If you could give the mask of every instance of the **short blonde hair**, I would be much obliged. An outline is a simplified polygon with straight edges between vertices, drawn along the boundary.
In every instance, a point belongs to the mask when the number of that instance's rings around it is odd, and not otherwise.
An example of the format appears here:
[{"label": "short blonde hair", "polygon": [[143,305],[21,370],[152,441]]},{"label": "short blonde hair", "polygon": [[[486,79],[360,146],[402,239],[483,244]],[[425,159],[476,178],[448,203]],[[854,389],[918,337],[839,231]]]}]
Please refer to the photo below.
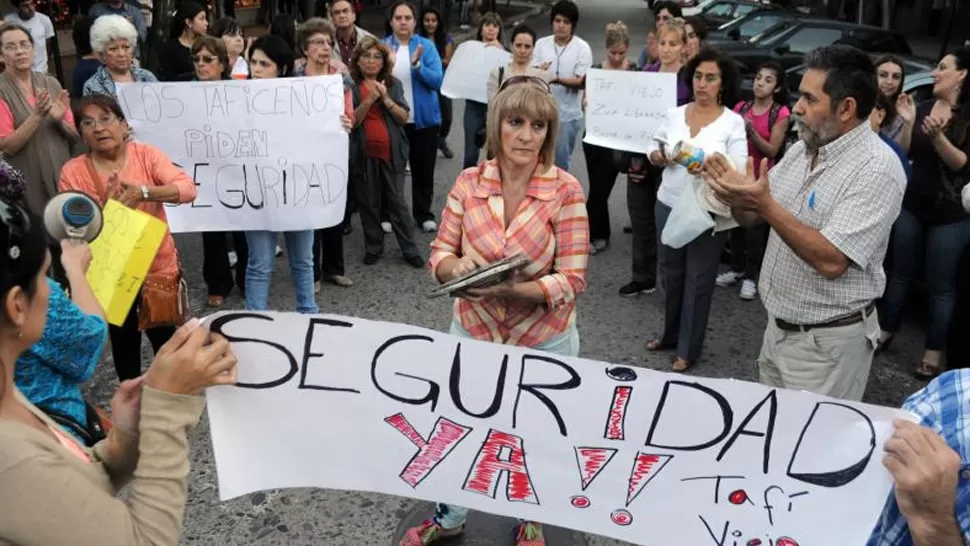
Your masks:
[{"label": "short blonde hair", "polygon": [[617,21],[614,23],[610,23],[606,25],[605,37],[605,44],[607,49],[610,49],[618,45],[625,45],[629,46],[630,41],[628,31],[628,27],[621,21]]},{"label": "short blonde hair", "polygon": [[687,40],[687,32],[685,20],[681,18],[674,18],[659,26],[656,33],[657,38],[660,39],[665,33],[675,32],[679,34],[682,43],[686,44]]},{"label": "short blonde hair", "polygon": [[540,162],[547,167],[554,165],[556,142],[560,124],[558,104],[548,91],[530,83],[519,83],[508,87],[497,95],[489,105],[486,126],[487,148],[491,156],[499,158],[502,153],[502,122],[510,117],[520,115],[531,119],[547,122],[547,134],[539,153]]}]

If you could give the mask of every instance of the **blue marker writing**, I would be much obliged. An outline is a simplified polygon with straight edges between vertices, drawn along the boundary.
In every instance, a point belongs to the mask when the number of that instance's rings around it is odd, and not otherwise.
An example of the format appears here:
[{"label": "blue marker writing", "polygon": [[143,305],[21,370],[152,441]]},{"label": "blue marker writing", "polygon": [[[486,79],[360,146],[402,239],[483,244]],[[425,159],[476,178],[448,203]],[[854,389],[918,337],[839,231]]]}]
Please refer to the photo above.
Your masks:
[{"label": "blue marker writing", "polygon": [[815,209],[815,202],[816,192],[813,190],[809,196],[808,201],[809,208],[814,211]]}]

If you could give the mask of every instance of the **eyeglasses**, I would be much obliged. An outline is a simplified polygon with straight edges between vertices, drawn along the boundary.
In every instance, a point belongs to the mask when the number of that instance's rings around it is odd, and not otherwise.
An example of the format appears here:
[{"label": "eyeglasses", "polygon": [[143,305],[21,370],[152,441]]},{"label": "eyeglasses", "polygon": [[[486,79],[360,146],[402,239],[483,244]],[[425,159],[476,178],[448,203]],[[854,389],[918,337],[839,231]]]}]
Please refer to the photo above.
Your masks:
[{"label": "eyeglasses", "polygon": [[380,61],[384,60],[384,55],[379,52],[377,53],[370,53],[360,54],[360,61]]},{"label": "eyeglasses", "polygon": [[16,53],[20,51],[28,52],[33,50],[33,46],[32,42],[26,41],[22,41],[24,42],[6,44],[2,46],[2,51],[10,53]]},{"label": "eyeglasses", "polygon": [[655,21],[662,21],[664,22],[672,20],[673,18],[671,15],[667,14],[659,14],[655,16]]},{"label": "eyeglasses", "polygon": [[548,93],[551,93],[551,87],[547,81],[539,77],[526,75],[515,75],[508,78],[500,84],[499,92],[503,91],[509,87],[514,85],[525,84],[530,84],[541,89]]},{"label": "eyeglasses", "polygon": [[202,63],[205,64],[209,64],[215,61],[216,57],[209,55],[204,55],[200,54],[193,57],[194,64],[198,64]]},{"label": "eyeglasses", "polygon": [[326,45],[332,47],[333,43],[329,40],[320,38],[322,39],[316,39],[308,40],[307,43],[308,46],[321,46]]},{"label": "eyeglasses", "polygon": [[102,127],[106,127],[114,123],[118,118],[114,114],[106,113],[107,114],[102,114],[95,118],[88,117],[81,120],[79,125],[82,130],[87,130],[95,128],[99,125]]},{"label": "eyeglasses", "polygon": [[18,260],[21,254],[21,247],[24,237],[31,227],[31,223],[29,217],[24,210],[16,206],[8,204],[7,202],[0,200],[0,221],[6,226],[6,239],[2,245],[5,252],[3,257],[8,257],[12,262]]}]

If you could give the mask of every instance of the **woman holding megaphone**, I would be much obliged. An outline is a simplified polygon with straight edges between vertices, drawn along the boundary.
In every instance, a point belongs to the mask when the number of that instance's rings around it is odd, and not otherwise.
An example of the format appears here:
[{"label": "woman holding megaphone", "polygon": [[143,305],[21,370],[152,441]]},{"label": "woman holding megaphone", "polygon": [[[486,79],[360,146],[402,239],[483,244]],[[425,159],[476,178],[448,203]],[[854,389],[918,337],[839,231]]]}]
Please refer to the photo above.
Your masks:
[{"label": "woman holding megaphone", "polygon": [[[88,450],[24,397],[14,384],[14,362],[45,333],[50,290],[45,278],[51,263],[42,222],[23,209],[0,198],[0,462],[0,481],[4,487],[0,500],[0,543],[15,544],[88,546],[178,544],[187,495],[188,431],[198,422],[204,405],[203,390],[209,386],[236,383],[236,360],[226,340],[193,320],[181,327],[159,351],[146,375],[122,383],[111,402],[114,425],[106,439]],[[115,495],[125,485],[128,493],[124,501]]]}]

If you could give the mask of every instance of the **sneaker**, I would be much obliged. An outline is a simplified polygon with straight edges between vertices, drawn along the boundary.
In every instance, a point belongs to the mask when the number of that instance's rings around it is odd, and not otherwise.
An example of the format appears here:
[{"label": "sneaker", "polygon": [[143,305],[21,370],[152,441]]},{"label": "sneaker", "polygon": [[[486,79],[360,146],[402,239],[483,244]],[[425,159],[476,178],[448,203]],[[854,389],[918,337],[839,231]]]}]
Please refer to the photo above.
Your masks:
[{"label": "sneaker", "polygon": [[406,165],[406,174],[410,175],[411,171],[410,165],[409,161]]},{"label": "sneaker", "polygon": [[340,287],[350,287],[354,285],[353,280],[347,276],[343,275],[331,275],[326,278],[330,283]]},{"label": "sneaker", "polygon": [[381,227],[382,231],[386,234],[388,234],[392,233],[392,224],[389,222],[381,222]]},{"label": "sneaker", "polygon": [[416,269],[421,269],[425,267],[426,263],[423,257],[417,255],[414,256],[406,257],[405,260],[409,265]]},{"label": "sneaker", "polygon": [[716,277],[715,284],[720,287],[729,287],[734,285],[743,279],[744,275],[743,273],[728,271]]},{"label": "sneaker", "polygon": [[454,157],[454,153],[450,148],[444,138],[439,138],[438,148],[446,159],[451,159]]},{"label": "sneaker", "polygon": [[238,256],[236,251],[229,251],[228,254],[229,268],[233,268],[237,265],[238,261]]},{"label": "sneaker", "polygon": [[423,221],[421,225],[422,230],[429,233],[434,233],[437,229],[437,224],[431,220]]},{"label": "sneaker", "polygon": [[465,31],[469,30],[470,28],[471,27],[467,24],[464,24],[460,25],[460,30]]},{"label": "sneaker", "polygon": [[750,301],[756,298],[758,293],[757,289],[757,285],[755,281],[748,279],[744,279],[741,286],[740,295],[740,299]]},{"label": "sneaker", "polygon": [[619,289],[619,293],[621,296],[628,297],[636,296],[640,294],[650,294],[656,291],[656,285],[641,282],[633,281],[624,286]]},{"label": "sneaker", "polygon": [[599,239],[592,241],[590,249],[590,255],[595,255],[607,249],[609,245],[608,240]]},{"label": "sneaker", "polygon": [[275,249],[275,256],[277,257],[281,257],[283,254],[283,250],[278,244]]},{"label": "sneaker", "polygon": [[546,545],[541,524],[527,521],[520,524],[517,529],[516,536],[516,546],[544,546]]},{"label": "sneaker", "polygon": [[432,520],[426,520],[420,525],[407,530],[401,540],[398,546],[425,546],[439,540],[460,535],[464,530],[464,525],[453,529],[444,529],[438,524]]}]

